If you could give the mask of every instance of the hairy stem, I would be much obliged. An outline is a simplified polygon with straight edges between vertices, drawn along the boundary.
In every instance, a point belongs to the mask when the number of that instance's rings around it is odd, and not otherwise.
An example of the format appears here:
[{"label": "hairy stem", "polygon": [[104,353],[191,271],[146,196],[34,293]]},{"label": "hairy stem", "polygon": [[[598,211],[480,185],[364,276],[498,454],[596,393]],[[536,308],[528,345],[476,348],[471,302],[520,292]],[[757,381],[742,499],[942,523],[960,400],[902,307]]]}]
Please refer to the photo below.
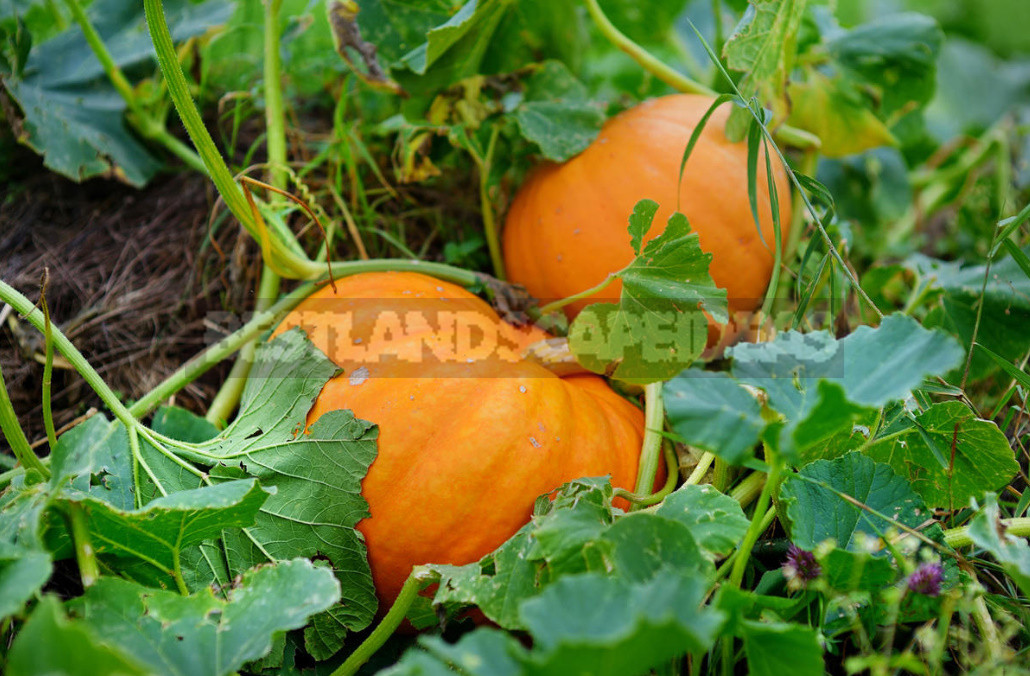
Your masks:
[{"label": "hairy stem", "polygon": [[702,455],[691,474],[684,483],[686,485],[694,485],[699,484],[715,460],[714,454],[706,451]]},{"label": "hairy stem", "polygon": [[45,281],[40,298],[40,307],[44,315],[44,333],[45,349],[44,370],[42,380],[42,412],[46,436],[52,453],[57,444],[57,435],[54,423],[51,399],[52,389],[53,358],[54,352],[53,338],[50,314],[46,300],[46,286]]}]

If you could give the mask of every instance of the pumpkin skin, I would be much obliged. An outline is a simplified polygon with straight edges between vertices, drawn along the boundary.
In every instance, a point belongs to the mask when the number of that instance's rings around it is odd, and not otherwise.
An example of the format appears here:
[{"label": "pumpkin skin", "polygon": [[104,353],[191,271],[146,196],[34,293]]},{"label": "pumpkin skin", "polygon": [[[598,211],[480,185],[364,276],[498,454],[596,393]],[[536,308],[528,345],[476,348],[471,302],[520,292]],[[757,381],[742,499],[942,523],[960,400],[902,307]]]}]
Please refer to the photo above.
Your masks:
[{"label": "pumpkin skin", "polygon": [[[749,206],[746,142],[730,143],[723,132],[730,108],[722,105],[709,119],[689,159],[677,194],[677,182],[682,156],[692,132],[714,100],[700,95],[672,95],[647,101],[609,120],[590,147],[564,164],[544,164],[531,173],[518,192],[508,214],[502,240],[508,279],[525,286],[532,295],[545,300],[561,299],[590,288],[629,264],[634,256],[626,226],[635,204],[643,198],[653,199],[661,205],[645,241],[658,237],[680,198],[680,209],[698,234],[703,251],[713,254],[709,272],[718,286],[727,289],[731,317],[743,318],[760,306],[772,273],[775,242],[763,153],[758,154],[757,207],[765,243],[760,238]],[[791,214],[789,184],[780,161],[772,159],[779,206],[782,238],[786,240]],[[598,294],[565,307],[570,320],[591,302],[618,300],[622,284],[617,281]]]},{"label": "pumpkin skin", "polygon": [[[417,273],[366,273],[347,277],[307,298],[276,328],[275,335],[298,325],[344,372],[327,383],[307,416],[309,425],[330,410],[347,409],[379,426],[378,453],[361,487],[371,515],[356,526],[366,539],[372,576],[383,608],[392,603],[414,565],[426,563],[467,564],[491,552],[529,521],[536,497],[572,479],[610,474],[613,485],[633,490],[644,426],[641,411],[611,390],[602,379],[588,374],[560,378],[540,365],[516,358],[524,347],[548,335],[536,328],[516,329],[501,320],[488,304],[460,287]],[[471,349],[456,349],[452,358],[419,362],[384,356],[435,340],[454,343],[445,332],[416,328],[394,340],[375,342],[376,322],[391,310],[401,315],[416,310],[435,324],[434,313],[453,311],[476,317],[474,323],[504,331],[513,350],[507,358],[486,358]],[[353,354],[353,337],[361,337],[368,350],[360,368]]]}]

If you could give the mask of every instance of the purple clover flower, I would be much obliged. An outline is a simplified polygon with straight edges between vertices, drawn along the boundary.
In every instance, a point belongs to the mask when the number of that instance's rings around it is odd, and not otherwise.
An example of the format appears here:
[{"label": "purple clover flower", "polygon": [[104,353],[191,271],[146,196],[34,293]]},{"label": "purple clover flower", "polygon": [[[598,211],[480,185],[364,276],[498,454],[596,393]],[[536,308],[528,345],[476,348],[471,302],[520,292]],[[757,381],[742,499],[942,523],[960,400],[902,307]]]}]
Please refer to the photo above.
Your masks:
[{"label": "purple clover flower", "polygon": [[908,587],[911,591],[931,597],[935,597],[940,594],[942,578],[943,578],[943,568],[941,564],[936,562],[923,562],[916,569],[908,578]]},{"label": "purple clover flower", "polygon": [[782,568],[790,589],[802,589],[810,582],[818,578],[821,574],[821,567],[817,562],[812,552],[802,549],[791,543],[788,549],[787,558]]}]

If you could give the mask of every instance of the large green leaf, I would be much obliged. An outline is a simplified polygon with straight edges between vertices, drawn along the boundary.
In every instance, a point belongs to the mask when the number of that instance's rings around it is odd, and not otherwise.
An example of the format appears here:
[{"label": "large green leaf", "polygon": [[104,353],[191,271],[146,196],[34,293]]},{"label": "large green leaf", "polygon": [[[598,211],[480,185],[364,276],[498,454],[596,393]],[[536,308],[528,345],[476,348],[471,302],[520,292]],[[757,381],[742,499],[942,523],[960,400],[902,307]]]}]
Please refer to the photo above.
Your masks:
[{"label": "large green leaf", "polygon": [[52,474],[51,483],[52,488],[75,494],[85,494],[107,502],[118,509],[129,510],[135,506],[131,455],[126,430],[120,423],[109,421],[103,414],[97,414],[61,435],[51,457]]},{"label": "large green leaf", "polygon": [[[47,167],[77,181],[96,176],[111,176],[137,186],[145,184],[162,165],[128,130],[123,119],[126,105],[109,82],[78,26],[73,24],[67,31],[44,43],[34,46],[23,69],[15,69],[0,58],[0,77],[7,92],[22,111],[23,119],[12,121],[19,140],[43,156]],[[131,0],[97,0],[86,10],[116,65],[124,70],[150,62],[152,58],[152,46],[146,29],[142,4]],[[171,0],[163,4],[174,39],[182,40],[199,34],[228,18],[232,5],[211,0],[199,4],[184,0]],[[0,35],[0,41],[10,41],[12,36]]]},{"label": "large green leaf", "polygon": [[274,634],[302,627],[311,616],[330,607],[339,599],[340,587],[331,571],[305,560],[295,560],[257,568],[247,572],[229,592],[228,600],[219,599],[208,589],[186,597],[173,592],[151,589],[110,577],[102,578],[72,605],[104,644],[125,653],[153,673],[187,676],[221,676],[235,672],[248,662],[261,658],[271,649]]},{"label": "large green leaf", "polygon": [[679,521],[687,526],[692,537],[698,545],[712,556],[725,556],[738,547],[746,532],[750,522],[745,516],[739,502],[708,485],[687,485],[672,493],[661,503],[656,512],[659,516]]},{"label": "large green leaf", "polygon": [[92,629],[81,622],[69,620],[56,597],[47,596],[39,604],[28,621],[18,633],[7,659],[6,672],[9,676],[39,676],[43,674],[66,676],[143,676],[152,672],[131,656],[115,647],[104,644]]},{"label": "large green leaf", "polygon": [[[713,374],[697,370],[686,371],[666,385],[669,419],[675,431],[689,444],[696,444],[732,463],[741,463],[761,437],[777,445],[780,452],[797,464],[851,450],[865,440],[853,430],[868,422],[878,407],[905,397],[928,376],[943,374],[961,362],[963,352],[956,341],[942,332],[926,330],[911,318],[891,314],[876,328],[863,326],[839,341],[827,332],[802,333],[791,330],[780,334],[772,341],[755,344],[741,343],[726,352],[734,360],[729,374]],[[783,417],[770,426],[754,397],[743,385],[764,390],[768,397],[768,407]]]},{"label": "large green leaf", "polygon": [[[921,498],[914,492],[905,479],[897,475],[889,465],[878,463],[859,453],[850,453],[834,460],[820,460],[807,465],[796,474],[789,475],[780,487],[779,504],[786,517],[792,541],[803,549],[812,550],[827,539],[843,549],[859,548],[861,533],[874,541],[895,527],[884,517],[918,530],[927,520],[928,511]],[[869,509],[863,509],[841,495],[852,499]],[[939,525],[929,529],[939,533]]]},{"label": "large green leaf", "polygon": [[[1030,281],[1014,258],[1007,257],[991,265],[984,287],[986,265],[965,266],[958,262],[946,262],[915,254],[905,262],[905,266],[917,273],[924,284],[943,292],[938,306],[932,309],[925,319],[926,326],[940,326],[959,338],[964,345],[970,346],[979,315],[979,328],[975,340],[1010,361],[1021,358],[1026,352],[1026,327],[1030,321]],[[979,351],[974,351],[969,374],[970,382],[985,378],[998,370],[997,364]],[[962,376],[962,371],[956,371],[950,376],[956,383]]]},{"label": "large green leaf", "polygon": [[904,418],[883,432],[881,440],[877,440],[864,451],[874,460],[889,464],[896,472],[910,481],[913,488],[930,507],[957,508],[968,503],[971,497],[980,498],[985,492],[998,490],[1006,486],[1019,469],[1014,452],[1005,436],[994,422],[977,418],[976,414],[962,402],[952,401],[935,404],[912,419]]},{"label": "large green leaf", "polygon": [[603,106],[589,100],[585,86],[560,62],[551,60],[544,63],[538,71],[526,81],[526,90],[523,101],[511,113],[523,137],[538,146],[544,158],[561,163],[584,150],[596,137],[605,119]]},{"label": "large green leaf", "polygon": [[534,639],[534,649],[530,657],[531,673],[560,675],[578,673],[600,676],[644,673],[673,658],[688,653],[698,654],[710,648],[722,624],[721,613],[700,607],[708,586],[701,580],[667,574],[643,583],[634,583],[593,573],[561,579],[538,596],[523,603],[519,613]]},{"label": "large green leaf", "polygon": [[[27,550],[0,543],[0,621],[20,612],[25,604],[36,595],[50,577],[53,569],[50,555],[45,551]],[[4,518],[4,514],[0,514],[0,519]]]},{"label": "large green leaf", "polygon": [[825,668],[818,634],[814,628],[800,624],[746,620],[742,623],[745,652],[747,659],[748,673],[757,676],[776,676],[787,673],[797,676],[820,676],[825,673]]},{"label": "large green leaf", "polygon": [[693,368],[685,371],[665,384],[664,389],[667,417],[675,432],[690,444],[712,452],[731,463],[739,464],[749,456],[767,422],[761,417],[761,408],[753,394],[742,387],[740,383],[724,374]]},{"label": "large green leaf", "polygon": [[122,510],[96,498],[62,498],[56,504],[79,505],[84,511],[92,544],[97,553],[136,557],[148,563],[169,576],[166,580],[168,584],[184,548],[220,536],[223,530],[238,530],[252,526],[258,511],[270,494],[254,480],[240,480],[171,494],[153,501],[140,510]]},{"label": "large green leaf", "polygon": [[[460,80],[474,75],[510,72],[527,64],[552,58],[571,63],[577,59],[579,46],[583,39],[580,19],[573,5],[542,0],[470,0],[444,22],[426,31],[423,44],[414,45],[396,61],[393,73],[398,82],[409,92],[417,96],[427,96],[442,90]],[[366,40],[372,33],[364,29],[368,24],[358,15]],[[380,3],[380,8],[388,13],[387,3]],[[407,13],[410,6],[401,5]]]},{"label": "large green leaf", "polygon": [[685,216],[677,212],[671,216],[664,231],[641,248],[643,238],[649,230],[658,207],[654,201],[645,199],[637,203],[630,218],[629,234],[637,257],[618,274],[622,282],[620,303],[594,303],[581,312],[570,327],[569,344],[578,361],[588,369],[630,382],[645,383],[669,379],[700,356],[706,345],[708,335],[705,311],[717,321],[727,321],[726,291],[716,287],[708,271],[711,255],[701,251],[697,234],[692,232]]},{"label": "large green leaf", "polygon": [[935,76],[937,67],[936,60],[944,39],[943,33],[935,20],[923,14],[913,13],[898,13],[887,17],[879,18],[836,35],[827,41],[826,46],[835,63],[861,85],[875,90],[881,115],[888,116],[913,104],[921,106],[928,102],[936,90]]}]

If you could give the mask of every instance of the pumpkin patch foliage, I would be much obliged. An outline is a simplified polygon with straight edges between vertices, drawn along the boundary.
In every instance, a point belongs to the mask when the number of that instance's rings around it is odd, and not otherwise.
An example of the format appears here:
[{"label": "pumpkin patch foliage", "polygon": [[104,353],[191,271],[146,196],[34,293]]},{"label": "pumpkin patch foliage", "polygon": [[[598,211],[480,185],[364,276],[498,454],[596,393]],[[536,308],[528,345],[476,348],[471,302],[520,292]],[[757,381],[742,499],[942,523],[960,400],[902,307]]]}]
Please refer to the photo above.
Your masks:
[{"label": "pumpkin patch foliage", "polygon": [[[246,676],[845,674],[1023,673],[1030,650],[1030,413],[1030,125],[1030,47],[1017,0],[715,0],[467,0],[16,1],[0,2],[0,174],[10,188],[1,208],[0,284],[0,672],[14,676],[116,674]],[[205,287],[202,335],[171,368],[118,322],[138,301],[131,293],[113,310],[87,276],[72,281],[87,307],[70,309],[50,268],[64,263],[46,234],[63,195],[111,192],[143,205],[181,176],[207,187],[202,230],[181,257],[182,287]],[[95,266],[115,281],[127,266],[153,264],[141,235]],[[33,245],[46,273],[38,289],[3,279]],[[125,351],[91,353],[88,330],[124,337]],[[75,246],[88,251],[97,211],[76,217]],[[117,368],[134,368],[129,391],[110,378]],[[175,198],[153,209],[179,217]]]}]

